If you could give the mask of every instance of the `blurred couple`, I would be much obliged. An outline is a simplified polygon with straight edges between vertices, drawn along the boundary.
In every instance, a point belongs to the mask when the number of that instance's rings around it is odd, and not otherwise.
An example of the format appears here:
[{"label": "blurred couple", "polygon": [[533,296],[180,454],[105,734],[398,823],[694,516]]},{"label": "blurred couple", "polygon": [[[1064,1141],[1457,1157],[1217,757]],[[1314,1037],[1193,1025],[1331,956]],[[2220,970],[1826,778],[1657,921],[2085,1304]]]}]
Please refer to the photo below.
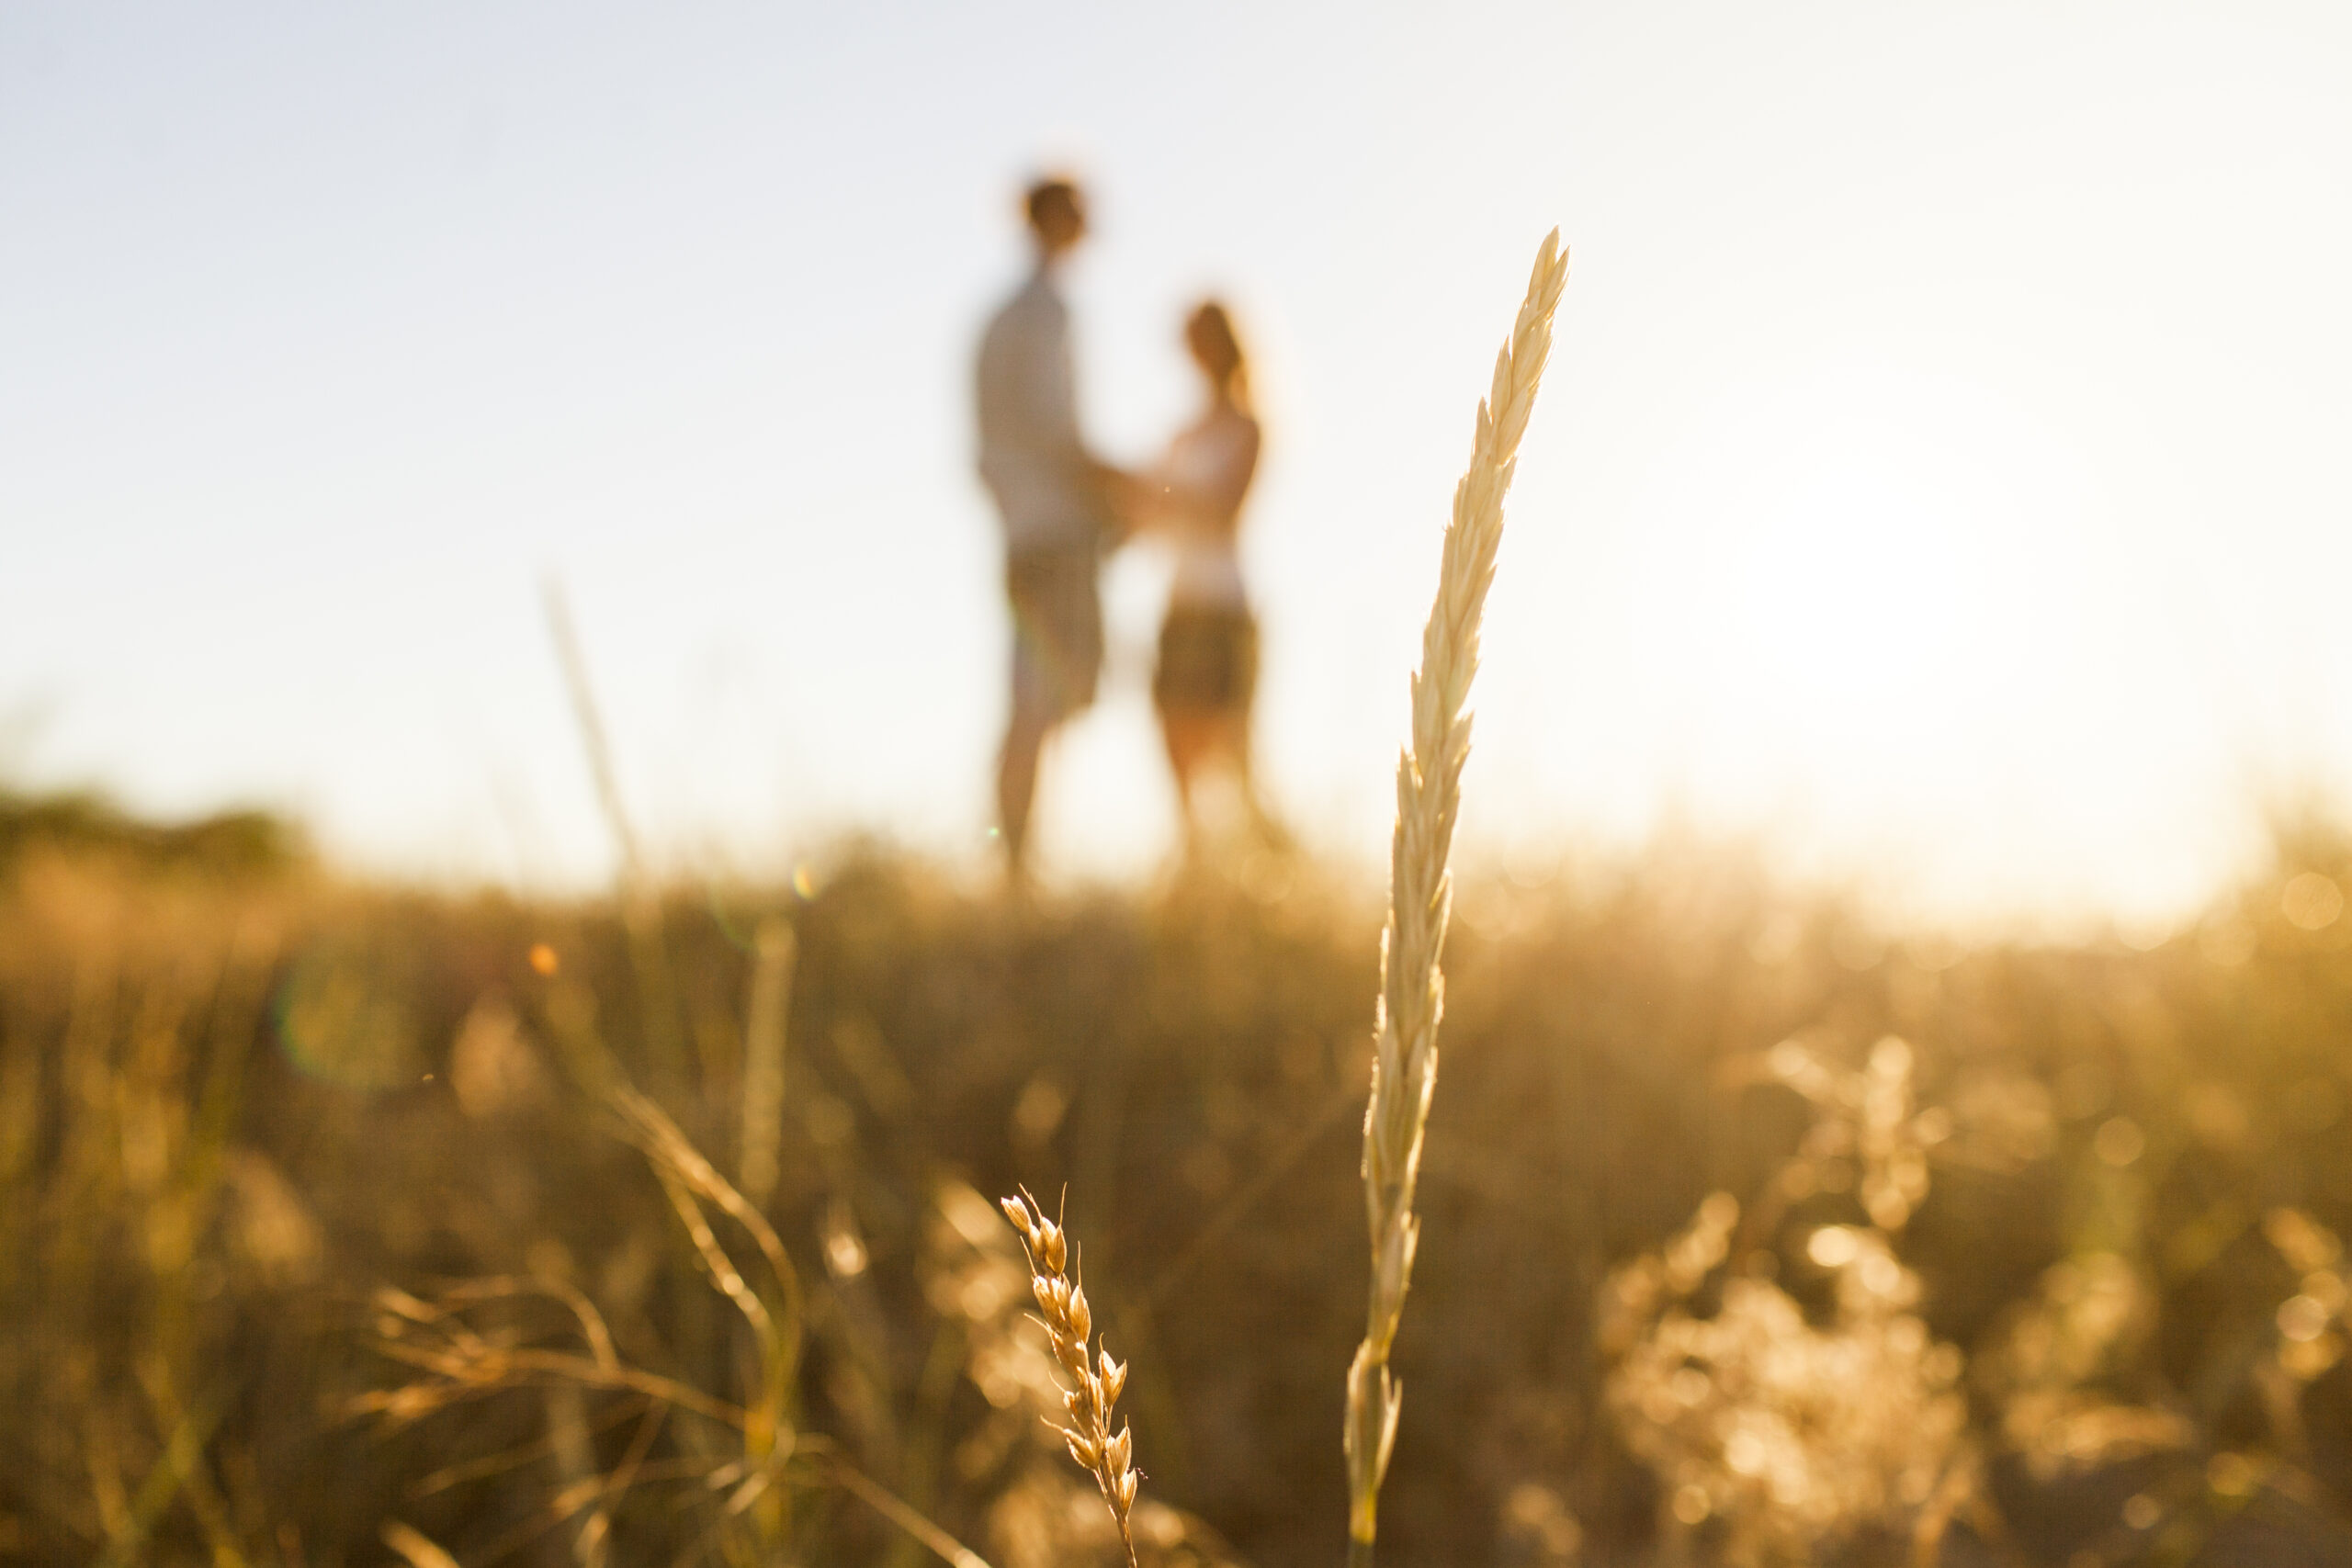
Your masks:
[{"label": "blurred couple", "polygon": [[1280,842],[1250,779],[1250,728],[1258,662],[1258,632],[1240,570],[1237,528],[1260,454],[1261,432],[1250,402],[1246,359],[1227,310],[1214,299],[1197,305],[1183,321],[1182,344],[1203,381],[1204,407],[1150,468],[1127,472],[1096,458],[1080,434],[1069,316],[1057,275],[1088,232],[1084,195],[1073,182],[1055,177],[1034,184],[1024,199],[1035,266],[985,330],[977,367],[980,474],[999,507],[1006,549],[1005,581],[1013,626],[1011,715],[998,769],[998,825],[1011,878],[1026,875],[1031,811],[1042,748],[1055,728],[1093,702],[1105,650],[1099,579],[1104,558],[1132,537],[1161,540],[1175,558],[1152,692],[1183,817],[1188,855],[1204,848],[1205,785],[1221,770],[1232,778],[1247,824],[1264,841]]}]

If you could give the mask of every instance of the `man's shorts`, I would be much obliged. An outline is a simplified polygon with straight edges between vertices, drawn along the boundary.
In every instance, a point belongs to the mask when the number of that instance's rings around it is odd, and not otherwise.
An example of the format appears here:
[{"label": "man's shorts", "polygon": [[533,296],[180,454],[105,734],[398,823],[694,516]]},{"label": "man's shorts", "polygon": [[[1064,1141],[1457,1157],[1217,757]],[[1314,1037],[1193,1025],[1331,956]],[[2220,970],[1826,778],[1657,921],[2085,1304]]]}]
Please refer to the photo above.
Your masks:
[{"label": "man's shorts", "polygon": [[1012,694],[1016,712],[1056,723],[1083,709],[1093,702],[1103,657],[1103,628],[1099,590],[1099,550],[1091,542],[1021,548],[1007,558],[1007,590],[1013,620]]}]

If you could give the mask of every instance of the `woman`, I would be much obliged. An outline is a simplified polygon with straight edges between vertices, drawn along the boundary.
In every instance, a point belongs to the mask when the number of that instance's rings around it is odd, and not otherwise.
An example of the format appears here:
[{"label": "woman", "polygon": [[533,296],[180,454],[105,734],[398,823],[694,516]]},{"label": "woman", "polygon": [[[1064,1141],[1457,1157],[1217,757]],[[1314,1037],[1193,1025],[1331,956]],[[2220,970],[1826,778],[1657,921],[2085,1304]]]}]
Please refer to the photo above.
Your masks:
[{"label": "woman", "polygon": [[1144,478],[1145,525],[1168,541],[1174,554],[1174,568],[1153,688],[1164,741],[1185,818],[1188,844],[1198,844],[1200,785],[1206,768],[1220,761],[1231,769],[1252,825],[1267,827],[1250,787],[1249,756],[1250,707],[1257,676],[1258,636],[1240,572],[1237,528],[1260,452],[1261,428],[1250,410],[1245,357],[1225,309],[1212,300],[1196,307],[1184,324],[1184,341],[1207,386],[1208,404],[1201,415],[1176,436],[1163,460]]}]

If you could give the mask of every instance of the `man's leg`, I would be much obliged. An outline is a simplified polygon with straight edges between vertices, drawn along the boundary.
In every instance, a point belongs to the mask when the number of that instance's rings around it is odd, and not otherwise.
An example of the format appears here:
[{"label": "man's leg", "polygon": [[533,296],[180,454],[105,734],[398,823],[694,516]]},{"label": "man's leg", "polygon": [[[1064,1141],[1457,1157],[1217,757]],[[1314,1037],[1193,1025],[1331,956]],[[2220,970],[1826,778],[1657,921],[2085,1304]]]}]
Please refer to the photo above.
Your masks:
[{"label": "man's leg", "polygon": [[1026,842],[1041,750],[1051,724],[1041,716],[1016,700],[1001,755],[998,777],[998,820],[1009,878],[1018,881],[1026,875]]},{"label": "man's leg", "polygon": [[1102,650],[1101,619],[1094,578],[1097,563],[1091,545],[1017,554],[1008,563],[1007,583],[1015,623],[1011,714],[999,767],[999,829],[1006,853],[1008,876],[1017,883],[1025,875],[1029,822],[1043,745],[1057,725],[1091,702]]}]

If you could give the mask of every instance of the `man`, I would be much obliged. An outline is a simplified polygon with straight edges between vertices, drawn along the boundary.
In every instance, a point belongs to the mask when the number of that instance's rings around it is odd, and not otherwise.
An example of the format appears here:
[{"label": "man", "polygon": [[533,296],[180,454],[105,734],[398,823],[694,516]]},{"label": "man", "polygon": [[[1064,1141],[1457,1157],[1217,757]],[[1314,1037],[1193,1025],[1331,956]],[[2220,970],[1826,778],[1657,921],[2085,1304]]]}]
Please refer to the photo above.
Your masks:
[{"label": "man", "polygon": [[1036,264],[1027,280],[990,321],[981,343],[978,367],[978,468],[1000,509],[1006,547],[1006,584],[1014,626],[1011,714],[998,774],[999,825],[1010,875],[1017,882],[1025,873],[1028,825],[1041,750],[1054,727],[1089,706],[1094,696],[1104,648],[1097,569],[1114,529],[1112,492],[1122,478],[1089,453],[1078,429],[1068,309],[1057,287],[1057,270],[1086,234],[1084,197],[1074,183],[1057,177],[1035,184],[1025,198]]}]

